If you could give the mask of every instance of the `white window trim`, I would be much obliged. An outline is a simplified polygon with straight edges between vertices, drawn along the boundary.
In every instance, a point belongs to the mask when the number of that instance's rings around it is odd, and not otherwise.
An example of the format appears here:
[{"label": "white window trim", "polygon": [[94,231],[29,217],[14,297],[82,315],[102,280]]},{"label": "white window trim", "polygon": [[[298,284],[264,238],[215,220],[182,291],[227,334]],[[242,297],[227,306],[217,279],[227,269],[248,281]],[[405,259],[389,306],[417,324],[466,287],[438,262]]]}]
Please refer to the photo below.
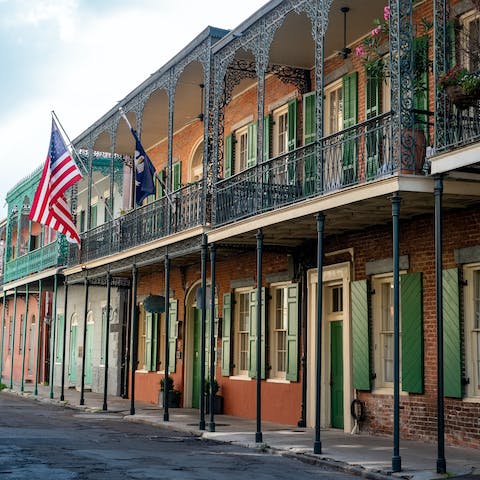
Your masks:
[{"label": "white window trim", "polygon": [[[251,287],[245,287],[243,288],[235,289],[234,294],[234,299],[237,306],[234,310],[234,349],[233,347],[234,355],[234,362],[235,366],[234,371],[234,375],[229,377],[231,379],[250,379],[248,372],[249,350],[247,350],[248,354],[247,359],[247,370],[240,370],[239,363],[240,365],[240,344],[238,335],[239,331],[239,323],[240,319],[239,314],[240,314],[239,303],[237,300],[237,295],[246,294],[248,295],[255,289]],[[250,304],[249,309],[250,311]]]},{"label": "white window trim", "polygon": [[[287,138],[288,136],[288,103],[283,105],[272,112],[272,118],[273,124],[272,135],[273,139],[272,144],[272,148],[273,152],[271,156],[272,158],[277,156],[282,155],[288,150],[288,145],[285,146],[286,148],[285,152],[279,153],[279,125],[278,118],[283,115],[287,114]],[[288,137],[286,142],[288,144]]]},{"label": "white window trim", "polygon": [[[330,102],[330,92],[343,88],[343,82],[342,77],[326,86],[324,90],[324,118],[327,120],[324,122],[325,130],[325,135],[327,136],[337,132],[331,132],[330,129],[330,115],[329,115],[331,107]],[[343,103],[343,97],[342,99],[342,105]]]},{"label": "white window trim", "polygon": [[[460,17],[459,22],[462,28],[461,29],[462,35],[460,38],[460,42],[465,42],[469,39],[466,34],[469,32],[469,24],[476,20],[480,17],[480,12],[473,9],[469,11]],[[470,66],[469,63],[468,47],[465,47],[465,45],[460,45],[460,55],[459,62],[462,67],[469,69]]]},{"label": "white window trim", "polygon": [[[233,168],[234,174],[239,173],[247,169],[248,155],[248,124],[234,131],[234,138],[235,142],[234,149],[234,163]],[[240,158],[241,138],[244,134],[246,138],[246,144],[245,163],[243,167],[240,164]]]}]

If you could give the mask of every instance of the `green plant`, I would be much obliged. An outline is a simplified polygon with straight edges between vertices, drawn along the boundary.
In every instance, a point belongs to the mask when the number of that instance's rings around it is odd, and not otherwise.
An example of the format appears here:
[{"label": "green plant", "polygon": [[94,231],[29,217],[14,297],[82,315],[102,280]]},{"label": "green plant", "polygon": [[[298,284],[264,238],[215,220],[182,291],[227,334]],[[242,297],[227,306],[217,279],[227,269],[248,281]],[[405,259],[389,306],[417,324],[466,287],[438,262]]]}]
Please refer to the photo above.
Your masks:
[{"label": "green plant", "polygon": [[438,84],[440,88],[445,90],[449,87],[459,86],[466,95],[474,95],[480,93],[480,73],[471,73],[466,69],[458,65],[456,65],[448,70],[447,72],[439,77]]},{"label": "green plant", "polygon": [[6,388],[8,387],[4,384],[0,382],[0,391]]},{"label": "green plant", "polygon": [[[174,382],[172,377],[171,376],[167,376],[167,381],[168,391],[172,391],[173,390]],[[163,391],[165,390],[165,379],[163,376],[160,381],[160,390]]]},{"label": "green plant", "polygon": [[[204,390],[204,391],[206,394],[210,394],[210,383],[209,379],[205,379]],[[218,392],[220,387],[216,379],[214,379],[213,384],[213,392],[215,396]]]}]

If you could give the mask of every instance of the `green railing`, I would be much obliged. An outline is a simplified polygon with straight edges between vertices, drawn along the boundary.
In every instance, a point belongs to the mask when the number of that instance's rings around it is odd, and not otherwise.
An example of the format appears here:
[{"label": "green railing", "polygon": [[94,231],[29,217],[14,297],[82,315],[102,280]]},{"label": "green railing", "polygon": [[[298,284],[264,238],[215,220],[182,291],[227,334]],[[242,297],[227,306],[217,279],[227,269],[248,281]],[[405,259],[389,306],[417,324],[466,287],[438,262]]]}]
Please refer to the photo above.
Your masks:
[{"label": "green railing", "polygon": [[5,268],[3,282],[6,283],[22,278],[34,273],[43,271],[45,269],[66,264],[68,245],[64,235],[58,237],[55,241],[51,243],[5,263]]}]

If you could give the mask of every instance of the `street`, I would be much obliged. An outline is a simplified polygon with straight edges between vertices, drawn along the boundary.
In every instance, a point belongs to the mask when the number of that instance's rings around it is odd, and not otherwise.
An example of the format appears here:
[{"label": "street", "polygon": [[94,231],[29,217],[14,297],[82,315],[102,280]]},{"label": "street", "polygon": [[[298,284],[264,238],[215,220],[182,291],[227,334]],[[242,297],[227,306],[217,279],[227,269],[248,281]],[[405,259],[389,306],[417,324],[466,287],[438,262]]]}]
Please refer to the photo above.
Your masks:
[{"label": "street", "polygon": [[17,480],[120,479],[124,480],[135,479],[243,479],[247,478],[279,480],[297,478],[322,479],[342,479],[359,478],[342,472],[327,471],[319,467],[256,450],[200,439],[190,434],[123,420],[126,412],[108,413],[89,413],[57,406],[0,392],[0,479],[5,480]]}]

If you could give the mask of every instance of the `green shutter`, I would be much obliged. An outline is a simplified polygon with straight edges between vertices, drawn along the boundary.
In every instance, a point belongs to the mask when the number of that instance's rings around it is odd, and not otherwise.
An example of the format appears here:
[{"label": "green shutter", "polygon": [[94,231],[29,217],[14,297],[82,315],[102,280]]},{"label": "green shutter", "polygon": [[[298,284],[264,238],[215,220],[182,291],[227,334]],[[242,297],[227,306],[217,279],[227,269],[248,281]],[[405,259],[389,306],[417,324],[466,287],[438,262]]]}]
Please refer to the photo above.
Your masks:
[{"label": "green shutter", "polygon": [[56,348],[57,346],[56,353],[56,362],[58,363],[62,362],[63,358],[63,342],[64,336],[63,338],[64,324],[64,315],[62,314],[57,314],[57,339]]},{"label": "green shutter", "polygon": [[247,169],[257,164],[257,122],[253,122],[248,125],[247,134]]},{"label": "green shutter", "polygon": [[297,145],[297,100],[293,98],[288,104],[288,151],[296,150]]},{"label": "green shutter", "polygon": [[287,333],[286,337],[287,345],[286,344],[287,350],[286,380],[297,382],[298,380],[298,311],[299,307],[298,288],[298,283],[287,287],[287,311],[288,315],[287,324]]},{"label": "green shutter", "polygon": [[[452,67],[457,64],[456,57],[456,19],[452,19],[448,22],[449,50],[449,55],[448,61],[449,59],[449,65],[447,65],[447,69]],[[443,71],[439,73],[444,73]]]},{"label": "green shutter", "polygon": [[267,114],[264,118],[264,122],[263,143],[264,157],[264,161],[267,161],[270,157],[270,143],[271,121],[271,115]]},{"label": "green shutter", "polygon": [[153,313],[152,318],[151,342],[151,369],[149,370],[156,371],[157,369],[157,359],[158,351],[157,353],[158,339],[158,321],[159,313]]},{"label": "green shutter", "polygon": [[93,204],[95,205],[91,205],[90,210],[90,215],[89,224],[90,224],[89,228],[92,229],[96,227],[97,225],[97,204]]},{"label": "green shutter", "polygon": [[[414,92],[413,105],[414,109],[419,110],[428,111],[428,93],[429,81],[428,74],[429,66],[428,61],[429,39],[428,35],[414,38],[413,46],[414,50],[414,70],[415,74],[414,83]],[[415,122],[418,128],[421,128],[427,135],[428,131],[428,115],[416,113],[415,116]]]},{"label": "green shutter", "polygon": [[315,92],[311,92],[303,95],[303,117],[304,139],[304,145],[307,145],[315,141],[316,127],[316,96]]},{"label": "green shutter", "polygon": [[223,310],[222,333],[222,357],[221,372],[222,376],[230,376],[231,354],[231,317],[232,311],[231,307],[232,293],[225,293],[223,296]]},{"label": "green shutter", "polygon": [[233,172],[234,149],[234,137],[232,133],[226,137],[225,142],[225,157],[224,174],[224,178],[227,178],[231,176]]},{"label": "green shutter", "polygon": [[[358,76],[357,72],[353,72],[344,76],[343,81],[342,95],[343,101],[343,129],[356,125],[358,120],[358,107],[357,94]],[[345,134],[343,142],[343,184],[349,185],[356,182],[357,174],[357,153],[355,131],[351,131]]]},{"label": "green shutter", "polygon": [[175,191],[181,188],[181,161],[173,163],[172,168],[172,191]]},{"label": "green shutter", "polygon": [[369,320],[368,303],[368,285],[366,280],[359,280],[351,283],[352,335],[353,380],[353,388],[360,390],[371,390],[370,340]]},{"label": "green shutter", "polygon": [[443,344],[444,352],[444,395],[448,397],[462,398],[462,391],[461,348],[460,311],[460,295],[458,269],[454,268],[443,271],[443,328],[444,340]]},{"label": "green shutter", "polygon": [[[366,141],[367,160],[366,169],[366,178],[371,179],[376,177],[378,170],[379,150],[381,138],[378,121],[373,124],[367,124]],[[366,84],[366,119],[370,119],[376,117],[380,112],[380,86],[381,80],[375,77],[368,77]]]},{"label": "green shutter", "polygon": [[401,294],[401,329],[402,375],[402,390],[411,393],[423,393],[424,389],[423,372],[424,374],[423,329],[423,312],[422,289],[422,273],[416,273],[404,274],[400,276]]},{"label": "green shutter", "polygon": [[161,169],[163,170],[159,170],[156,174],[156,199],[162,198],[164,196],[165,192],[164,188],[165,184],[165,170]]},{"label": "green shutter", "polygon": [[152,369],[152,318],[153,314],[150,312],[145,312],[145,357],[144,362],[146,370],[151,371]]},{"label": "green shutter", "polygon": [[178,300],[171,300],[169,307],[169,373],[175,372],[176,366],[176,332],[177,316]]},{"label": "green shutter", "polygon": [[[256,378],[257,369],[256,350],[257,328],[256,330],[257,322],[257,289],[253,289],[249,295],[249,319],[250,323],[249,328],[249,374],[250,378]],[[266,378],[265,349],[265,329],[266,325],[265,318],[265,307],[266,289],[262,287],[262,305],[261,320],[262,324],[261,326],[262,330],[261,335],[261,377],[262,379]]]}]

